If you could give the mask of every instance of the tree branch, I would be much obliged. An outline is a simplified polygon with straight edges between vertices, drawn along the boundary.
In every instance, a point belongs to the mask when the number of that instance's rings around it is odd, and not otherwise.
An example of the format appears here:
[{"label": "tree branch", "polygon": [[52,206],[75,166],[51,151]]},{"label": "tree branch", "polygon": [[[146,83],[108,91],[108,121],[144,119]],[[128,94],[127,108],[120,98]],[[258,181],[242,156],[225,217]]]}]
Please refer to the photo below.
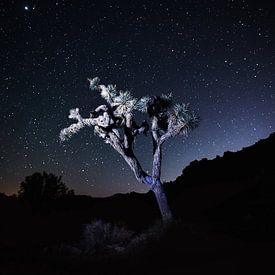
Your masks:
[{"label": "tree branch", "polygon": [[161,173],[162,154],[162,151],[161,144],[158,144],[155,149],[153,156],[152,174],[153,179],[160,179]]},{"label": "tree branch", "polygon": [[159,137],[159,134],[158,119],[155,115],[152,119],[151,123],[152,123],[151,127],[152,137],[153,135],[153,140],[157,143],[158,143],[160,135]]},{"label": "tree branch", "polygon": [[151,122],[151,130],[153,145],[153,155],[152,174],[153,180],[160,179],[161,173],[161,162],[162,158],[161,149],[160,138],[158,122],[158,117],[154,116],[153,115]]},{"label": "tree branch", "polygon": [[142,183],[148,184],[146,177],[148,176],[143,170],[139,162],[133,152],[131,148],[125,148],[124,145],[117,137],[114,133],[109,133],[110,142],[109,142],[112,147],[121,155],[134,173],[135,176],[138,181]]},{"label": "tree branch", "polygon": [[134,136],[132,134],[132,114],[128,113],[130,114],[126,114],[125,119],[124,117],[125,122],[123,127],[124,133],[124,145],[127,150],[131,150],[133,146],[134,138]]},{"label": "tree branch", "polygon": [[161,175],[162,153],[162,144],[168,139],[180,133],[181,129],[182,129],[182,125],[178,124],[176,119],[173,114],[168,117],[168,125],[167,130],[164,134],[160,135],[159,133],[158,120],[158,119],[155,115],[152,119],[152,128],[153,150],[153,158],[152,171],[152,175],[153,179],[158,180],[159,180]]},{"label": "tree branch", "polygon": [[182,122],[179,122],[176,118],[173,114],[169,116],[168,120],[168,124],[167,131],[160,137],[159,142],[161,144],[162,144],[167,140],[170,138],[180,134],[184,132],[185,130],[186,132],[185,127],[187,127],[187,124]]}]

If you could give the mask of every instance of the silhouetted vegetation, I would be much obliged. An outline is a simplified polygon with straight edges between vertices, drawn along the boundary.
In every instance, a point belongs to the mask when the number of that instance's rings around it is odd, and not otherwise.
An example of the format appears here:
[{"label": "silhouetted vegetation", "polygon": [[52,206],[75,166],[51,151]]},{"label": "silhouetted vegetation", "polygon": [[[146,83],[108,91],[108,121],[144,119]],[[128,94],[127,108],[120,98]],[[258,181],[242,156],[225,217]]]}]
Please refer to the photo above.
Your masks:
[{"label": "silhouetted vegetation", "polygon": [[[209,271],[213,274],[267,274],[273,267],[273,255],[275,235],[275,172],[272,159],[275,146],[275,133],[270,137],[238,152],[226,152],[223,157],[192,162],[174,182],[166,183],[165,187],[170,205],[177,221],[164,230],[161,224],[152,225],[161,218],[152,192],[144,194],[131,193],[127,194],[117,194],[107,198],[94,198],[87,196],[71,196],[67,187],[63,185],[60,177],[37,173],[27,178],[21,185],[20,194],[18,198],[0,194],[0,262],[4,274],[14,274],[19,270],[28,270],[27,274],[86,274],[87,270],[96,274],[136,274],[162,271],[163,273],[172,274],[179,271],[186,274],[201,274]],[[47,202],[40,204],[40,210],[45,208],[49,211],[40,211],[35,216],[23,201],[37,202]],[[45,191],[45,182],[53,181],[54,191]]]},{"label": "silhouetted vegetation", "polygon": [[63,198],[67,196],[74,196],[74,190],[69,190],[65,183],[62,182],[62,176],[57,176],[51,173],[42,172],[42,173],[37,172],[26,177],[24,181],[20,183],[20,189],[18,193],[18,197],[24,201],[28,203],[35,209],[43,203],[50,201],[50,200]]},{"label": "silhouetted vegetation", "polygon": [[40,200],[44,200],[55,199],[63,197],[69,195],[74,195],[74,190],[69,190],[65,183],[61,182],[62,177],[60,175],[59,177],[51,173],[42,172],[42,173],[37,172],[29,176],[27,176],[24,181],[20,184],[19,197],[23,198],[29,201]]}]

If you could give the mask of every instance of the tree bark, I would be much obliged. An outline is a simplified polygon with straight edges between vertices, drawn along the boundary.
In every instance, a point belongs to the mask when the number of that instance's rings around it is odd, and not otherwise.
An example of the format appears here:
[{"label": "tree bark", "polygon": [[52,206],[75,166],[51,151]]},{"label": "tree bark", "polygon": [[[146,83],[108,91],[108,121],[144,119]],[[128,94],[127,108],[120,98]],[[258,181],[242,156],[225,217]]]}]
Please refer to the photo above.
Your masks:
[{"label": "tree bark", "polygon": [[163,186],[159,180],[158,180],[154,182],[151,188],[155,195],[160,211],[162,218],[162,220],[166,223],[172,221],[173,217],[167,201],[167,199]]},{"label": "tree bark", "polygon": [[108,133],[109,137],[108,141],[111,145],[117,152],[121,154],[124,159],[134,173],[136,178],[139,182],[144,183],[150,185],[151,189],[154,193],[159,207],[162,218],[162,220],[166,223],[172,220],[172,214],[168,204],[165,192],[163,187],[160,181],[161,171],[161,160],[162,156],[161,151],[161,147],[162,143],[154,141],[153,163],[152,172],[152,176],[147,175],[143,170],[139,162],[135,156],[131,147],[131,133],[127,131],[128,129],[124,128],[125,132],[124,143],[112,132]]},{"label": "tree bark", "polygon": [[160,211],[162,218],[164,222],[168,222],[172,220],[172,213],[168,204],[166,195],[162,184],[160,180],[161,172],[161,163],[162,159],[161,144],[156,142],[156,146],[154,146],[153,164],[152,171],[152,183],[151,188],[155,195]]}]

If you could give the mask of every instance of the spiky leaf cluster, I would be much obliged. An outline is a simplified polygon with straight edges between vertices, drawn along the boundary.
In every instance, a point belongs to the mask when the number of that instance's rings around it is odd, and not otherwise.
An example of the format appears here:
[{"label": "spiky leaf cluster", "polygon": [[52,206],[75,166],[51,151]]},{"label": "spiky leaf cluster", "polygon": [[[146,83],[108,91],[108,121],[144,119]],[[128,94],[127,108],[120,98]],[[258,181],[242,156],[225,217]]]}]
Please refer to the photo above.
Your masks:
[{"label": "spiky leaf cluster", "polygon": [[159,116],[163,114],[168,111],[171,106],[173,105],[172,96],[171,94],[163,94],[160,96],[147,96],[143,97],[137,101],[135,108],[136,109],[140,111],[148,113],[150,117],[155,116]]},{"label": "spiky leaf cluster", "polygon": [[79,113],[79,108],[74,108],[76,109],[71,109],[69,114],[68,118],[73,119],[75,119],[79,121],[82,119]]},{"label": "spiky leaf cluster", "polygon": [[107,101],[111,107],[116,107],[114,114],[118,116],[124,115],[130,112],[132,112],[137,102],[137,99],[133,97],[129,91],[117,91],[116,86],[114,85],[98,85],[99,81],[99,77],[98,79],[97,77],[92,79],[88,79],[90,82],[90,87],[93,91],[98,89],[100,91],[101,97]]},{"label": "spiky leaf cluster", "polygon": [[107,87],[103,85],[99,85],[101,97],[104,99],[111,105],[113,104],[114,100],[118,95],[118,93],[116,89],[116,86],[114,85],[108,85]]},{"label": "spiky leaf cluster", "polygon": [[188,105],[181,103],[182,104],[176,103],[173,107],[175,117],[176,117],[177,122],[183,124],[184,126],[184,134],[190,130],[191,130],[197,127],[199,123],[199,119],[194,113],[189,110]]},{"label": "spiky leaf cluster", "polygon": [[113,106],[116,106],[115,115],[119,115],[126,114],[132,112],[137,102],[137,99],[133,97],[129,91],[125,91],[125,92],[120,91],[118,95],[113,99]]},{"label": "spiky leaf cluster", "polygon": [[144,113],[147,112],[147,108],[149,104],[150,98],[150,96],[145,96],[141,98],[136,102],[135,107],[135,109],[139,111],[144,112]]},{"label": "spiky leaf cluster", "polygon": [[90,79],[88,77],[89,85],[91,90],[95,90],[99,88],[98,87],[100,81],[99,77],[94,77],[96,78]]},{"label": "spiky leaf cluster", "polygon": [[138,127],[133,118],[133,111],[136,110],[147,113],[152,121],[151,130],[157,141],[160,136],[164,135],[163,140],[178,134],[185,134],[191,130],[198,126],[199,121],[197,116],[188,110],[188,105],[182,104],[174,103],[172,99],[172,94],[163,94],[159,96],[144,96],[138,100],[132,96],[129,91],[117,91],[116,86],[114,85],[99,85],[99,78],[97,77],[92,79],[88,79],[90,82],[90,88],[99,92],[102,98],[106,100],[108,104],[99,106],[91,113],[89,118],[82,118],[78,108],[70,110],[69,118],[77,120],[77,122],[60,131],[60,139],[63,141],[69,138],[85,126],[95,126],[95,134],[108,141],[109,139],[108,133],[115,133],[118,138],[120,135],[117,129],[122,127],[124,130],[125,124],[131,130],[128,134],[130,133],[134,136],[142,133],[146,134],[150,128],[147,122]]}]

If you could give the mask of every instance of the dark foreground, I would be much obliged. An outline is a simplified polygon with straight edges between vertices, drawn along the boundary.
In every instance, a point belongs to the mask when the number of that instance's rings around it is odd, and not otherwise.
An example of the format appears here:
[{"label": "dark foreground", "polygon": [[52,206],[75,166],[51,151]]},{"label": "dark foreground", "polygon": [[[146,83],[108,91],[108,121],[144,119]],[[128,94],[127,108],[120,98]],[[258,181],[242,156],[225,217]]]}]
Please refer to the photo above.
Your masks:
[{"label": "dark foreground", "polygon": [[[223,156],[210,161],[204,160],[192,162],[175,181],[165,186],[169,202],[176,221],[165,229],[159,224],[155,225],[160,216],[152,193],[142,194],[131,193],[123,195],[118,194],[108,198],[100,199],[83,196],[74,196],[40,203],[34,207],[15,198],[0,194],[0,274],[135,274],[275,274],[274,256],[275,246],[275,175],[274,164],[275,134],[237,153],[226,152]],[[83,242],[84,225],[98,219],[122,226],[130,231],[134,234],[115,251],[104,245],[92,253],[85,248],[89,243],[86,238]],[[101,232],[99,235],[92,235],[90,239],[99,241],[102,236]]]},{"label": "dark foreground", "polygon": [[[274,220],[275,212],[274,196],[270,196],[273,191],[269,189],[264,192],[241,192],[215,207],[207,209],[198,213],[196,208],[189,208],[185,205],[186,211],[194,215],[180,215],[179,211],[173,211],[178,214],[176,221],[166,228],[156,221],[158,217],[157,213],[147,200],[134,200],[132,207],[127,200],[123,203],[116,202],[116,206],[110,207],[110,202],[99,202],[101,211],[95,219],[101,217],[110,222],[118,224],[134,232],[133,238],[137,241],[128,249],[116,252],[103,247],[96,254],[89,254],[78,245],[83,241],[84,224],[91,222],[91,215],[97,204],[90,204],[85,199],[76,197],[69,200],[81,200],[75,205],[70,201],[71,208],[65,208],[66,202],[60,202],[63,207],[58,204],[53,208],[35,213],[15,199],[9,199],[0,210],[1,223],[0,246],[0,274],[138,274],[274,274],[275,224]],[[150,237],[144,241],[141,237],[149,233]],[[188,189],[185,194],[188,198]],[[124,214],[122,209],[127,209]]]},{"label": "dark foreground", "polygon": [[[28,242],[22,241],[18,243],[2,239],[0,251],[0,274],[101,274],[274,274],[275,270],[274,263],[274,257],[275,241],[269,236],[259,235],[260,232],[248,232],[247,235],[236,228],[232,229],[230,234],[219,224],[210,226],[199,222],[190,222],[176,221],[165,229],[160,224],[152,226],[153,236],[144,242],[137,242],[136,245],[127,250],[117,253],[107,249],[93,255],[75,249],[80,240],[69,241],[64,239],[62,243],[48,241],[46,232],[45,239],[41,236],[41,244],[35,240]],[[137,235],[142,234],[142,230]]]}]

